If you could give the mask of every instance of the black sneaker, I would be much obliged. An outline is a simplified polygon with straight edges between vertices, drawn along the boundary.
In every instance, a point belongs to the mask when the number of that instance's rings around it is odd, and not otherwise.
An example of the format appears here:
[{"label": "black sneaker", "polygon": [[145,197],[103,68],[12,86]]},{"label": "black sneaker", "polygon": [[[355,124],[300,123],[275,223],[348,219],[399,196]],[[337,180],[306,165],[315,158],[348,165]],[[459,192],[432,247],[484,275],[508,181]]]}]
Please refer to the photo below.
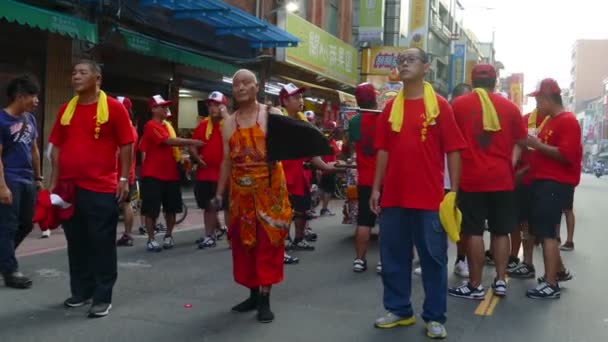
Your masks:
[{"label": "black sneaker", "polygon": [[84,298],[74,297],[74,296],[69,298],[64,301],[64,306],[70,308],[74,308],[81,307],[91,302],[91,298]]},{"label": "black sneaker", "polygon": [[218,241],[222,240],[225,235],[227,235],[228,228],[226,227],[228,226],[222,226],[216,230],[216,235],[215,239]]},{"label": "black sneaker", "polygon": [[298,251],[314,251],[315,247],[307,242],[307,241],[303,239],[301,240],[294,240],[291,244],[291,250]]},{"label": "black sneaker", "polygon": [[487,250],[485,253],[485,261],[486,265],[493,266],[495,265],[492,254],[490,250]]},{"label": "black sneaker", "polygon": [[501,297],[505,297],[507,293],[507,283],[503,280],[497,280],[495,279],[492,285],[492,288],[495,295]]},{"label": "black sneaker", "polygon": [[128,235],[124,234],[123,234],[116,244],[119,247],[131,247],[134,245],[134,241],[132,237]]},{"label": "black sneaker", "polygon": [[533,265],[528,265],[527,263],[523,262],[522,262],[515,268],[511,270],[507,270],[507,274],[512,277],[514,278],[525,279],[530,279],[535,277],[535,269]]},{"label": "black sneaker", "polygon": [[19,272],[14,272],[12,273],[3,275],[4,281],[6,286],[10,288],[19,289],[29,289],[32,285],[32,280],[28,278]]},{"label": "black sneaker", "polygon": [[[573,279],[574,278],[572,273],[567,269],[563,271],[559,271],[557,274],[557,281],[560,282],[565,282]],[[546,280],[545,276],[542,276],[537,279],[538,284],[546,282]]]},{"label": "black sneaker", "polygon": [[353,263],[353,271],[357,273],[359,273],[363,272],[367,270],[367,261],[363,259],[355,259]]},{"label": "black sneaker", "polygon": [[567,240],[561,247],[560,245],[560,250],[563,251],[573,251],[574,249],[574,243],[572,242],[568,242]]},{"label": "black sneaker", "polygon": [[485,290],[482,285],[481,285],[476,288],[472,287],[469,282],[465,282],[462,286],[456,287],[448,289],[448,294],[452,296],[462,298],[476,300],[483,300],[485,297]]},{"label": "black sneaker", "polygon": [[199,249],[212,248],[216,247],[216,241],[214,238],[210,237],[205,237],[198,245],[198,247]]},{"label": "black sneaker", "polygon": [[299,259],[296,257],[290,255],[286,253],[284,253],[284,264],[288,264],[286,265],[293,264],[297,264],[299,263]]},{"label": "black sneaker", "polygon": [[510,255],[509,260],[507,267],[507,271],[512,270],[518,267],[520,263],[520,259],[516,257],[511,256]]},{"label": "black sneaker", "polygon": [[559,285],[557,284],[554,286],[549,284],[545,282],[542,282],[536,287],[527,291],[526,295],[530,298],[535,299],[558,299],[561,295],[561,291]]},{"label": "black sneaker", "polygon": [[142,235],[146,235],[147,233],[147,231],[145,227],[144,226],[140,226],[138,229],[139,234]]},{"label": "black sneaker", "polygon": [[107,316],[112,306],[110,303],[96,303],[98,304],[93,304],[89,310],[88,317],[91,318],[98,318]]},{"label": "black sneaker", "polygon": [[317,241],[318,236],[316,235],[318,234],[314,233],[310,227],[306,227],[305,230],[305,240],[310,242],[314,242]]}]

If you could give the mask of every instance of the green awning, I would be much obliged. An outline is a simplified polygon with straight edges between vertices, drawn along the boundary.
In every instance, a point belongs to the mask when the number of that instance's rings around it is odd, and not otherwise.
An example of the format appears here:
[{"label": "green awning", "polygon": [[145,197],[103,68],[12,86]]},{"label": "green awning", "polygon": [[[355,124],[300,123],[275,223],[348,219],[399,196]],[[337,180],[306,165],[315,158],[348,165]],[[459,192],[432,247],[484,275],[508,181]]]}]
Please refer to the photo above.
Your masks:
[{"label": "green awning", "polygon": [[238,69],[237,67],[220,61],[185,50],[176,45],[166,42],[144,35],[123,29],[119,29],[124,38],[129,49],[135,52],[146,55],[161,58],[173,62],[192,66],[218,73],[227,76],[232,76]]},{"label": "green awning", "polygon": [[81,19],[71,16],[10,0],[0,0],[0,19],[3,18],[10,22],[16,22],[20,24],[49,31],[96,44],[98,41],[97,27],[93,24]]}]

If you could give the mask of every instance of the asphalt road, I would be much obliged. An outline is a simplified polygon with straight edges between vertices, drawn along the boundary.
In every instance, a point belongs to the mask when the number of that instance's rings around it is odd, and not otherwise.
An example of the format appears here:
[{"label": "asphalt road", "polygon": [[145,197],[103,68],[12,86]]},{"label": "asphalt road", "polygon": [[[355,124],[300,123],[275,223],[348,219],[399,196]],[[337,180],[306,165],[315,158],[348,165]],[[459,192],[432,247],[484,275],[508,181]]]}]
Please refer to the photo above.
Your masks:
[{"label": "asphalt road", "polygon": [[[421,319],[416,326],[384,330],[373,329],[373,321],[383,313],[381,280],[371,269],[363,274],[352,273],[352,228],[339,224],[340,216],[315,220],[313,224],[320,236],[316,251],[295,253],[301,260],[301,264],[286,266],[286,280],[274,289],[271,302],[277,318],[273,324],[257,324],[254,314],[235,315],[229,312],[230,307],[246,297],[247,291],[232,282],[230,251],[224,241],[214,249],[202,251],[195,249],[194,240],[201,234],[191,226],[176,233],[176,249],[156,254],[146,253],[143,239],[137,239],[135,247],[119,249],[119,279],[115,290],[114,307],[109,317],[92,320],[86,318],[86,308],[65,310],[60,303],[69,295],[66,252],[62,247],[60,234],[53,237],[55,245],[47,250],[32,248],[49,242],[32,238],[27,241],[20,259],[22,270],[34,277],[34,288],[24,291],[0,288],[0,342],[24,341],[47,342],[62,341],[249,341],[254,342],[295,341],[425,341],[424,328]],[[607,279],[608,237],[606,222],[608,218],[608,180],[585,176],[576,192],[575,203],[577,217],[576,250],[563,254],[568,267],[575,271],[576,279],[563,285],[562,299],[553,301],[534,301],[525,297],[525,290],[535,284],[533,280],[510,280],[508,298],[495,303],[492,313],[480,316],[475,313],[481,303],[453,298],[448,300],[448,341],[474,342],[478,341],[507,342],[522,340],[541,342],[595,342],[608,341],[608,297],[604,292]],[[423,296],[420,280],[415,280],[413,291],[413,302],[419,314]],[[378,248],[374,241],[369,258],[370,267],[378,261]],[[542,272],[541,250],[536,250],[535,259],[538,273]],[[493,275],[492,268],[486,268],[484,285],[489,286]],[[196,222],[197,211],[191,210],[189,222]],[[460,278],[450,275],[451,285],[460,282]],[[454,249],[452,245],[450,255],[453,261]]]}]

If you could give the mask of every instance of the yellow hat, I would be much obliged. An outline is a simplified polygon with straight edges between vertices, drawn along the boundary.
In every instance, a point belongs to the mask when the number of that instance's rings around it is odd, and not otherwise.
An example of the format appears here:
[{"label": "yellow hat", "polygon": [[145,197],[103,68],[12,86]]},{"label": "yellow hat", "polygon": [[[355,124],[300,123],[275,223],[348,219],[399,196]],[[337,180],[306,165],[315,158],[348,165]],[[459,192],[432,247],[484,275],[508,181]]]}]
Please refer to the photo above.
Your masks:
[{"label": "yellow hat", "polygon": [[439,215],[440,221],[450,240],[457,243],[460,239],[460,235],[462,218],[462,214],[460,210],[456,207],[456,192],[449,192],[444,198],[440,205],[439,211]]}]

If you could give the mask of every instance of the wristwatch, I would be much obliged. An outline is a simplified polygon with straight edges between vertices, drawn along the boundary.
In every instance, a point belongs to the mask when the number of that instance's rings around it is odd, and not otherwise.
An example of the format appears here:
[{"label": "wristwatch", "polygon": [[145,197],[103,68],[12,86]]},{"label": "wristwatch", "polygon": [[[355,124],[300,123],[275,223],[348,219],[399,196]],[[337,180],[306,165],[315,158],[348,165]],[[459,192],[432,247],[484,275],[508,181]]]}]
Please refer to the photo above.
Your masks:
[{"label": "wristwatch", "polygon": [[119,180],[121,182],[127,182],[128,180],[128,178],[124,177],[120,177]]}]

